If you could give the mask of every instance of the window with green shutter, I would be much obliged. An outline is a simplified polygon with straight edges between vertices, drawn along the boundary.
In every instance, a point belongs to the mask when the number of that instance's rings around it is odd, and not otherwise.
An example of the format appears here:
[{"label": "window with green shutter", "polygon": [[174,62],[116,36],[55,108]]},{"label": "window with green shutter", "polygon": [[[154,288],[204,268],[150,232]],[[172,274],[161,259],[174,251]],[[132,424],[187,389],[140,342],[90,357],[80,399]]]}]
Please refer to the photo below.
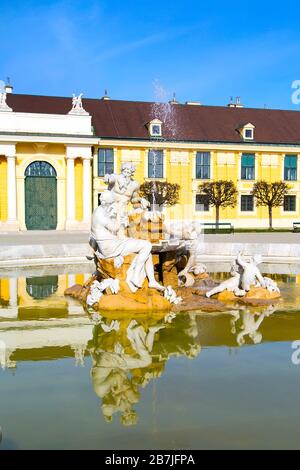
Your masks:
[{"label": "window with green shutter", "polygon": [[284,179],[287,181],[296,181],[297,179],[297,155],[287,155],[285,156],[284,165]]},{"label": "window with green shutter", "polygon": [[244,180],[254,180],[255,178],[255,155],[253,154],[244,153],[242,154],[241,165],[241,179]]}]

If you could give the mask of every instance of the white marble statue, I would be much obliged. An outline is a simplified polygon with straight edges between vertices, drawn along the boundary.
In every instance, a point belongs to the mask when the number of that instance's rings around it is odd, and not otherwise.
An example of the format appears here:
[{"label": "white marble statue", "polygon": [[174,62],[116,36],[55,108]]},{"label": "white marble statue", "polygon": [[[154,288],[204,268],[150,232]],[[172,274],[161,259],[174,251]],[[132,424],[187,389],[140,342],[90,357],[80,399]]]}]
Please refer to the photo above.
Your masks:
[{"label": "white marble statue", "polygon": [[106,191],[102,193],[100,200],[101,204],[94,212],[92,217],[91,238],[90,245],[99,247],[95,255],[100,259],[105,259],[114,258],[115,267],[121,267],[124,257],[131,254],[137,254],[127,272],[127,283],[132,292],[136,292],[137,289],[143,287],[144,280],[147,276],[149,283],[149,288],[153,288],[159,290],[164,290],[164,287],[155,280],[154,269],[151,252],[152,246],[150,242],[146,240],[131,238],[124,236],[124,232],[120,230],[128,225],[128,218],[118,211],[119,205],[115,201],[115,194],[111,191]]},{"label": "white marble statue", "polygon": [[[270,292],[275,292],[280,293],[280,290],[276,282],[272,279],[268,277],[263,277],[264,283],[265,288]],[[261,284],[258,280],[257,283],[256,282],[255,287],[261,287]]]},{"label": "white marble statue", "polygon": [[210,297],[226,290],[233,293],[238,297],[242,297],[246,295],[246,293],[250,291],[251,287],[262,287],[266,289],[270,292],[280,292],[276,282],[267,277],[263,277],[258,267],[262,260],[260,255],[255,255],[248,261],[244,260],[241,253],[239,253],[235,262],[231,267],[231,278],[223,282],[206,293],[206,297]]},{"label": "white marble statue", "polygon": [[184,269],[178,273],[178,284],[183,286],[189,287],[193,286],[195,282],[195,276],[206,273],[207,272],[207,268],[205,264],[201,262],[201,257],[203,253],[203,244],[202,240],[197,238],[198,239],[193,240],[189,248],[190,256],[186,265]]},{"label": "white marble statue", "polygon": [[164,297],[172,304],[176,305],[182,302],[182,297],[178,296],[177,296],[175,291],[171,286],[167,286],[164,291]]},{"label": "white marble statue", "polygon": [[259,270],[258,265],[262,262],[261,255],[254,255],[252,259],[248,263],[243,259],[241,253],[239,252],[237,257],[236,262],[243,270],[241,278],[241,288],[247,292],[250,290],[251,285],[254,285],[258,281],[261,287],[265,287],[265,283],[264,279]]},{"label": "white marble statue", "polygon": [[256,287],[262,287],[266,289],[270,292],[280,292],[276,282],[269,278],[262,276],[258,267],[262,260],[260,255],[254,255],[248,262],[244,260],[240,252],[239,251],[236,261],[232,264],[230,273],[232,277],[224,281],[206,293],[207,298],[215,294],[220,293],[226,290],[234,293],[238,297],[244,296],[250,290],[251,286]]},{"label": "white marble statue", "polygon": [[109,288],[113,294],[117,294],[119,291],[119,280],[117,279],[108,278],[100,282],[96,280],[93,281],[91,285],[89,294],[87,297],[86,301],[88,306],[91,306],[98,302],[102,296],[104,291]]},{"label": "white marble statue", "polygon": [[0,92],[0,111],[12,111],[12,110],[8,105],[6,102],[7,94],[6,92]]},{"label": "white marble statue", "polygon": [[230,292],[233,292],[236,296],[241,297],[245,295],[246,293],[245,291],[240,289],[240,274],[236,269],[235,265],[233,265],[230,272],[231,276],[229,279],[227,279],[216,286],[206,293],[206,297],[210,298],[212,296],[218,293],[220,293],[226,290]]},{"label": "white marble statue", "polygon": [[132,164],[128,162],[121,165],[121,174],[105,174],[104,180],[108,185],[108,189],[113,192],[115,197],[115,201],[119,206],[119,210],[127,214],[127,207],[129,203],[135,204],[139,203],[141,207],[141,210],[146,210],[151,204],[144,198],[140,197],[138,192],[140,187],[140,185],[136,180],[132,179],[137,168]]},{"label": "white marble statue", "polygon": [[72,104],[72,108],[69,112],[68,114],[86,115],[88,114],[87,111],[85,111],[83,107],[82,100],[83,93],[82,93],[77,96],[74,94],[73,93]]}]

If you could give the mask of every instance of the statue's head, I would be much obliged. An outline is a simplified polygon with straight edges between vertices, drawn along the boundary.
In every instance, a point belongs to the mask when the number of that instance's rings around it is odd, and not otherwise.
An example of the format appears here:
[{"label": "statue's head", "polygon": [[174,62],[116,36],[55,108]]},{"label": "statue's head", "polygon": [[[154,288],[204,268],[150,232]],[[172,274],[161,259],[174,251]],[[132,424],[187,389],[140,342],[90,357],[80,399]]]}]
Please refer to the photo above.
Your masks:
[{"label": "statue's head", "polygon": [[101,194],[100,199],[101,206],[107,207],[108,206],[112,205],[115,201],[114,195],[111,191],[107,190]]},{"label": "statue's head", "polygon": [[123,163],[121,167],[121,172],[124,176],[128,177],[132,177],[134,174],[136,170],[136,166],[131,163],[127,162],[128,163]]}]

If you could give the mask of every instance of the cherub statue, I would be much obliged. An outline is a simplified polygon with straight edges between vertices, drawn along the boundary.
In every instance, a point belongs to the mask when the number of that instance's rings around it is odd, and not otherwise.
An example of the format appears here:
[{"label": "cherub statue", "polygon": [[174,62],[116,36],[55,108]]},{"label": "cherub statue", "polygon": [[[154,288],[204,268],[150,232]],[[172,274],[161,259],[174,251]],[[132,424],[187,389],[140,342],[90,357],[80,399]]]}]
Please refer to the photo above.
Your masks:
[{"label": "cherub statue", "polygon": [[241,252],[239,252],[237,258],[236,262],[243,270],[241,277],[241,287],[244,291],[248,292],[250,290],[251,286],[255,284],[257,279],[261,287],[265,287],[265,281],[259,270],[258,266],[262,261],[261,255],[254,255],[252,259],[248,262],[244,261],[242,257]]},{"label": "cherub statue", "polygon": [[236,264],[234,263],[231,268],[230,275],[231,273],[231,278],[227,279],[206,293],[206,297],[210,298],[212,295],[223,292],[225,290],[232,292],[237,296],[244,296],[246,292],[245,291],[240,289],[240,277],[241,277],[240,273]]}]

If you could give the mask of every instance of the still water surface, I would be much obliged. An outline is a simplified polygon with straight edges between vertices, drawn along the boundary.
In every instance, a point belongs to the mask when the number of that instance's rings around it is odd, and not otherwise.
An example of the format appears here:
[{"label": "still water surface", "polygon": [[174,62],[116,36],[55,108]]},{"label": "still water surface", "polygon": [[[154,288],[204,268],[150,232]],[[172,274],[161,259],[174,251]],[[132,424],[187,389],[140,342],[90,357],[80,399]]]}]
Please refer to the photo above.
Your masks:
[{"label": "still water surface", "polygon": [[[47,273],[25,272],[16,277],[14,273],[0,279],[0,424],[3,434],[0,449],[133,449],[300,448],[300,409],[299,404],[300,366],[292,363],[292,342],[300,339],[300,275],[292,274],[275,276],[282,291],[283,300],[277,305],[250,309],[234,306],[230,312],[178,314],[174,317],[161,314],[132,316],[117,314],[106,316],[88,315],[77,301],[64,297],[63,292],[68,285],[84,281],[88,274],[77,274],[71,271],[59,273],[52,270]],[[214,277],[225,277],[220,273],[215,273]]]}]

